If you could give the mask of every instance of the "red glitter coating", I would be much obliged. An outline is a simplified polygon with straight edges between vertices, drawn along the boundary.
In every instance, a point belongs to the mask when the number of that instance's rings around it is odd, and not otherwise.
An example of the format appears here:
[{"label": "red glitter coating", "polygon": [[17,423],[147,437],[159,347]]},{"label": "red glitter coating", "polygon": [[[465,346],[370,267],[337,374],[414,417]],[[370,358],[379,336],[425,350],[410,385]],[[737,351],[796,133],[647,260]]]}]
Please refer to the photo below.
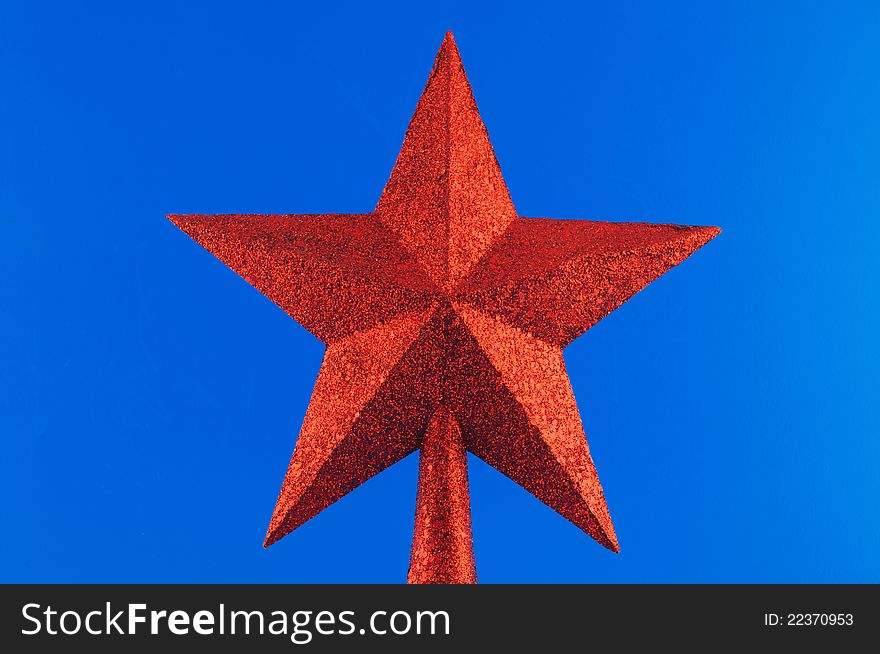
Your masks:
[{"label": "red glitter coating", "polygon": [[446,35],[408,130],[400,155],[374,213],[358,215],[172,215],[170,219],[324,342],[328,347],[264,543],[268,547],[376,474],[421,448],[417,510],[409,580],[418,583],[475,583],[465,451],[469,451],[508,476],[608,548],[618,552],[617,539],[590,453],[563,359],[562,348],[655,279],[685,259],[720,232],[719,228],[517,218],[451,34]]}]

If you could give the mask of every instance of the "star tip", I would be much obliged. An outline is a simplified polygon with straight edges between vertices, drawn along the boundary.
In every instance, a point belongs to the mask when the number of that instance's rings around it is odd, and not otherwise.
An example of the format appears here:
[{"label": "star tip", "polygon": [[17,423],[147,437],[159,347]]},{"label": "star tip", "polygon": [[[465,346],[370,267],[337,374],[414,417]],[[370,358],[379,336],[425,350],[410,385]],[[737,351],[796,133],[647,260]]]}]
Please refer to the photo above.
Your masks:
[{"label": "star tip", "polygon": [[697,240],[700,246],[705,245],[721,233],[722,229],[716,226],[702,226],[698,227],[691,228],[691,233]]},{"label": "star tip", "polygon": [[451,54],[454,59],[456,58],[460,59],[460,55],[458,49],[454,36],[451,30],[446,32],[440,48],[440,52],[446,52],[447,54]]},{"label": "star tip", "polygon": [[183,224],[184,226],[186,216],[179,214],[169,214],[165,216],[171,223],[180,228],[183,229]]},{"label": "star tip", "polygon": [[707,243],[717,237],[722,231],[721,227],[713,226],[707,226],[704,231],[704,244]]},{"label": "star tip", "polygon": [[608,524],[607,526],[603,526],[600,533],[600,538],[595,539],[605,548],[615,553],[620,553],[620,548],[616,534],[612,525]]},{"label": "star tip", "polygon": [[616,554],[620,554],[620,547],[615,534],[611,533],[610,535],[606,535],[606,539],[601,544],[607,549]]},{"label": "star tip", "polygon": [[283,538],[296,528],[296,526],[291,527],[291,524],[286,524],[284,520],[273,517],[268,528],[263,544],[263,548],[267,548],[274,544]]},{"label": "star tip", "polygon": [[275,543],[278,539],[274,531],[269,531],[266,536],[263,542],[262,547],[266,549]]}]

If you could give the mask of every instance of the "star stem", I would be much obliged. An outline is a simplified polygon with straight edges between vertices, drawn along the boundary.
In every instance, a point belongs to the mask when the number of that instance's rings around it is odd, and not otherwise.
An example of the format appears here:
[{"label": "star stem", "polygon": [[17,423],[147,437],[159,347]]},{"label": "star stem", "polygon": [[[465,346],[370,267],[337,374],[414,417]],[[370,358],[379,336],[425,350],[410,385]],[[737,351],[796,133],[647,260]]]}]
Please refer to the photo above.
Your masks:
[{"label": "star stem", "polygon": [[474,559],[467,467],[467,457],[458,423],[446,407],[441,405],[430,419],[420,453],[416,515],[408,582],[416,584],[455,584],[478,583]]}]

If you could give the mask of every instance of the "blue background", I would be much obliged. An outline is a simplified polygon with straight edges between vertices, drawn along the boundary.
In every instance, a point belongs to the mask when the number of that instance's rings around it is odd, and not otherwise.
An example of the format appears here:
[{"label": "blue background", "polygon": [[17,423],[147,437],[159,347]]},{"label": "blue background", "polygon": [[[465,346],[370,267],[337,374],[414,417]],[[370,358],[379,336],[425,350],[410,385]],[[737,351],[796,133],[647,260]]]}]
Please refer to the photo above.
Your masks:
[{"label": "blue background", "polygon": [[0,435],[1,581],[399,582],[405,579],[413,522],[417,456],[378,476],[267,551],[260,547],[321,359],[320,343],[166,220],[171,212],[367,212],[375,206],[445,30],[452,28],[520,215],[721,225],[724,234],[591,330],[565,353],[623,553],[613,555],[481,461],[470,459],[477,568],[484,582],[783,582],[880,581],[877,252],[880,211],[880,11],[875,3],[614,3],[530,4],[406,3],[383,7],[316,3],[55,3],[2,1],[0,7]]}]

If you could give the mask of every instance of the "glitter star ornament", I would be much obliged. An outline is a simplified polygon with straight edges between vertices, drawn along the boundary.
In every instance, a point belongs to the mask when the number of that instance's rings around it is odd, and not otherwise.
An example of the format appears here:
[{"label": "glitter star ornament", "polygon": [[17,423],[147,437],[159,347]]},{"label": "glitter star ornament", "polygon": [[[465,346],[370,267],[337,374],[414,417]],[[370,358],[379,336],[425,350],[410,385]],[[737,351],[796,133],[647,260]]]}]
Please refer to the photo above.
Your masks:
[{"label": "glitter star ornament", "polygon": [[608,548],[618,552],[618,543],[563,360],[563,348],[657,277],[685,259],[719,233],[718,228],[526,218],[518,218],[478,110],[451,32],[445,37],[388,182],[373,213],[310,215],[172,215],[171,220],[326,344],[326,352],[264,542],[271,545],[376,474],[420,450],[415,526],[409,573],[412,583],[471,583],[477,580],[473,554],[467,467],[467,451],[497,469]]}]

